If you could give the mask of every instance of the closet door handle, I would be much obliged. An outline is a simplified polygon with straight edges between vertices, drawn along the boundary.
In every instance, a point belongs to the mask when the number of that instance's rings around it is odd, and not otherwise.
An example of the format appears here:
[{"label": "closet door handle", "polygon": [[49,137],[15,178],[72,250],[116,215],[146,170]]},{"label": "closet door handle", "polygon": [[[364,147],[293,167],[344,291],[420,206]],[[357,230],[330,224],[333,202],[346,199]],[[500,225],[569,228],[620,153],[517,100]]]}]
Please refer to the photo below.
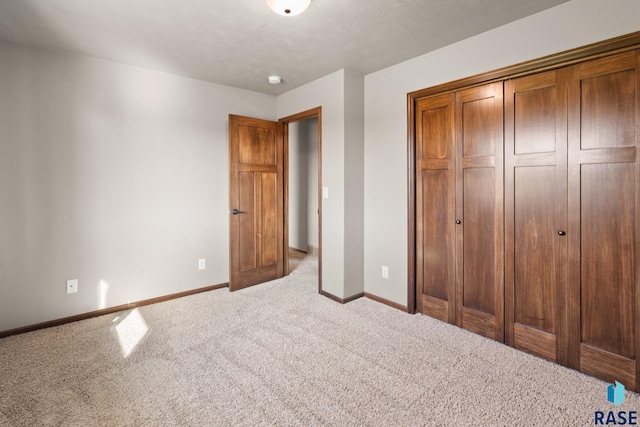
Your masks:
[{"label": "closet door handle", "polygon": [[461,220],[456,220],[455,223],[457,224],[461,224]]},{"label": "closet door handle", "polygon": [[566,232],[564,231],[558,231],[558,235],[561,236],[565,236],[566,234]]},{"label": "closet door handle", "polygon": [[236,215],[241,214],[246,212],[243,211],[239,211],[239,210],[234,208],[231,213],[234,215]]}]

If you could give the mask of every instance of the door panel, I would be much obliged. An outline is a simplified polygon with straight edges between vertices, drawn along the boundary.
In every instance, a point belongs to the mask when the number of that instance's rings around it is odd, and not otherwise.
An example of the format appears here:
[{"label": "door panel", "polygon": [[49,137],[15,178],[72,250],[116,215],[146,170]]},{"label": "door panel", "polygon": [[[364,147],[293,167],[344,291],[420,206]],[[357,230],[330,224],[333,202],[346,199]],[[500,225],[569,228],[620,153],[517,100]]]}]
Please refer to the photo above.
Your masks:
[{"label": "door panel", "polygon": [[284,267],[283,240],[283,206],[284,202],[283,169],[284,156],[281,129],[277,123],[256,119],[230,115],[229,120],[230,194],[230,211],[236,209],[240,213],[230,215],[230,290],[236,290],[283,276]]},{"label": "door panel", "polygon": [[635,120],[634,114],[635,108],[635,70],[625,70],[601,76],[585,78],[581,81],[581,104],[582,108],[581,133],[581,148],[585,150],[592,149],[634,146]]},{"label": "door panel", "polygon": [[495,182],[494,171],[490,168],[466,168],[463,173],[463,215],[464,221],[463,228],[463,281],[464,285],[462,298],[463,307],[481,311],[491,315],[495,315],[495,300],[494,289],[492,285],[495,281],[493,236],[495,232],[494,227],[494,219],[495,215],[494,202],[495,196],[494,192]]},{"label": "door panel", "polygon": [[260,190],[260,203],[262,215],[258,221],[261,232],[258,236],[258,247],[260,247],[260,265],[264,266],[276,264],[278,260],[278,226],[277,222],[278,218],[278,189],[277,174],[263,172],[259,174]]},{"label": "door panel", "polygon": [[255,219],[253,213],[253,207],[255,199],[255,172],[238,172],[239,182],[238,188],[239,198],[238,209],[246,214],[239,215],[236,219],[239,223],[238,233],[239,231],[239,253],[243,255],[239,259],[239,270],[243,272],[256,268],[256,251],[255,238],[256,234],[255,225]]},{"label": "door panel", "polygon": [[512,107],[510,120],[513,121],[513,154],[519,155],[526,154],[552,152],[556,152],[557,107],[558,103],[556,81],[556,71],[523,78],[506,83],[510,85],[508,102]]},{"label": "door panel", "polygon": [[635,51],[575,65],[569,95],[569,210],[572,214],[569,220],[570,249],[569,278],[572,289],[572,297],[577,303],[572,306],[572,365],[584,372],[611,381],[621,381],[627,388],[636,389],[638,385],[638,269],[637,265],[638,231],[638,209],[637,124],[639,120],[637,88],[640,81],[637,72],[638,57]]},{"label": "door panel", "polygon": [[[492,93],[486,94],[480,93],[478,98],[470,97],[468,93],[461,96],[465,99],[461,107],[462,117],[462,124],[461,128],[465,134],[462,139],[463,157],[466,158],[484,156],[493,156],[495,153],[495,144],[502,141],[496,141],[495,129],[493,127],[495,119],[495,98]],[[480,92],[487,92],[481,88]]]},{"label": "door panel", "polygon": [[454,108],[453,95],[448,94],[420,100],[417,104],[416,115],[416,212],[417,223],[416,234],[416,257],[417,307],[418,311],[444,321],[455,323],[454,216],[454,196],[455,192],[453,120]]},{"label": "door panel", "polygon": [[519,167],[515,171],[515,219],[515,252],[514,256],[515,268],[515,281],[518,285],[514,291],[515,302],[514,309],[516,323],[556,334],[556,304],[557,300],[555,271],[556,257],[554,245],[555,237],[554,207],[556,198],[552,190],[556,180],[555,166]]},{"label": "door panel", "polygon": [[554,361],[566,362],[566,319],[563,315],[566,287],[566,241],[557,231],[566,231],[566,200],[567,196],[566,177],[566,75],[561,71],[550,71],[505,82],[505,248],[506,342],[515,347]]},{"label": "door panel", "polygon": [[455,98],[456,180],[456,220],[461,222],[456,227],[456,323],[464,328],[499,341],[504,341],[503,221],[503,83],[494,83],[457,92]]},{"label": "door panel", "polygon": [[629,358],[635,357],[634,338],[634,298],[636,259],[630,255],[634,253],[634,242],[633,235],[635,212],[634,205],[636,192],[634,174],[635,166],[631,163],[581,165],[581,274],[582,278],[581,325],[581,343]]},{"label": "door panel", "polygon": [[447,235],[447,227],[438,227],[432,225],[437,224],[443,225],[451,220],[453,213],[449,212],[447,218],[447,209],[442,209],[442,206],[447,206],[448,200],[448,184],[450,172],[446,170],[424,170],[422,182],[425,196],[421,205],[423,214],[421,217],[424,224],[423,240],[424,244],[423,271],[429,273],[424,275],[422,293],[445,301],[449,300],[447,284],[450,279],[450,270],[453,260],[449,258],[449,251],[436,247],[435,242],[443,242],[445,248],[453,245]]}]

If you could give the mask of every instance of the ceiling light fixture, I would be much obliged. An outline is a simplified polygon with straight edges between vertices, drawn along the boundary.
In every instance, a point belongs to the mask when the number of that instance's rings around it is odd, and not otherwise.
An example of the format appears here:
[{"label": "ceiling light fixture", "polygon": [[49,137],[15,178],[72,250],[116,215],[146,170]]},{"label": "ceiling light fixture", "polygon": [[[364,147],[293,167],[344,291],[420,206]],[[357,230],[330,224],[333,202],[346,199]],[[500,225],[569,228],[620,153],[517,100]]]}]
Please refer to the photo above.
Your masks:
[{"label": "ceiling light fixture", "polygon": [[272,10],[278,14],[285,16],[294,16],[299,14],[303,12],[310,4],[311,0],[264,0],[267,4]]},{"label": "ceiling light fixture", "polygon": [[273,85],[276,85],[281,83],[282,82],[282,78],[280,76],[274,75],[270,75],[272,76],[268,76],[268,82]]}]

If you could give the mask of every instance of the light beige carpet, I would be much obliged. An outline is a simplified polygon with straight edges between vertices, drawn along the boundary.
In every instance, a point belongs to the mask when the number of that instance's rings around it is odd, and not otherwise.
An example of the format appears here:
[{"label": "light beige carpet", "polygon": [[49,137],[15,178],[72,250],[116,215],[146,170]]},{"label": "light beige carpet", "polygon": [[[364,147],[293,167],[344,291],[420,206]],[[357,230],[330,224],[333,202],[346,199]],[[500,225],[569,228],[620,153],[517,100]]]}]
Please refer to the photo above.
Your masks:
[{"label": "light beige carpet", "polygon": [[[307,256],[287,278],[233,293],[225,289],[0,340],[0,426],[306,426],[315,425],[360,426],[593,426],[594,411],[616,409],[606,399],[606,383],[548,362],[424,316],[407,314],[364,298],[342,305],[317,294],[316,258]],[[639,395],[628,392],[619,410],[640,410]]]}]

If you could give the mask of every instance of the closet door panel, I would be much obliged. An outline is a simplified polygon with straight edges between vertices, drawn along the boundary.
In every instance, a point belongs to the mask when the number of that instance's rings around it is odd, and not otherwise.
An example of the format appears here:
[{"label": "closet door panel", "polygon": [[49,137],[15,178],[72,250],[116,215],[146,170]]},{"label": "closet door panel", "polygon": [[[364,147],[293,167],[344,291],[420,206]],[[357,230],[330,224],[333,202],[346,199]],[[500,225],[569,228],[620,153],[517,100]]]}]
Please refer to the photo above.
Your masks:
[{"label": "closet door panel", "polygon": [[504,272],[503,253],[504,249],[503,222],[503,87],[501,82],[459,91],[456,95],[456,218],[461,223],[456,225],[456,323],[464,328],[499,341],[504,341]]},{"label": "closet door panel", "polygon": [[556,310],[557,295],[555,271],[556,257],[555,244],[555,196],[553,191],[556,179],[556,168],[552,166],[519,167],[515,171],[515,210],[514,226],[515,236],[515,281],[518,285],[515,289],[515,301],[514,314],[516,323],[554,334],[556,330]]},{"label": "closet door panel", "polygon": [[582,278],[581,325],[581,343],[629,358],[635,357],[634,304],[636,259],[630,255],[634,253],[634,239],[635,207],[635,166],[631,163],[581,165],[581,274]]},{"label": "closet door panel", "polygon": [[[466,159],[471,158],[485,156],[494,156],[496,144],[501,145],[501,141],[496,141],[495,128],[491,125],[495,123],[495,98],[492,93],[481,93],[486,91],[480,88],[477,99],[473,94],[470,98],[468,92],[460,96],[463,101],[461,108],[462,114],[461,118],[462,124],[461,128],[464,133],[462,140],[462,157]],[[480,97],[489,95],[483,99]]]},{"label": "closet door panel", "polygon": [[638,203],[637,126],[640,116],[638,112],[638,96],[637,53],[630,52],[575,65],[569,95],[569,196],[571,249],[569,271],[572,299],[579,302],[572,309],[573,364],[582,371],[609,381],[619,380],[628,388],[637,390],[638,382],[638,251]]},{"label": "closet door panel", "polygon": [[429,295],[444,301],[448,301],[448,293],[447,284],[450,279],[450,270],[453,260],[449,258],[450,250],[446,250],[454,245],[448,234],[452,227],[447,225],[454,214],[447,209],[448,201],[448,190],[451,172],[445,169],[428,169],[423,171],[422,180],[424,198],[421,205],[423,213],[421,217],[423,224],[423,246],[425,255],[423,259],[423,286],[423,295]]},{"label": "closet door panel", "polygon": [[494,241],[492,237],[495,232],[494,218],[495,214],[495,180],[493,168],[466,168],[463,173],[463,215],[464,221],[463,228],[463,275],[464,285],[462,299],[462,306],[495,316],[495,293],[492,284],[496,281]]},{"label": "closet door panel", "polygon": [[[591,78],[586,78],[581,81],[581,104],[582,108],[581,129],[581,149],[585,150],[603,148],[626,147],[634,146],[635,122],[635,100],[633,94],[635,90],[635,70],[625,70],[623,71],[616,71],[610,74]],[[624,60],[628,62],[632,65],[630,60]]]},{"label": "closet door panel", "polygon": [[421,99],[416,106],[416,227],[416,270],[417,310],[422,313],[450,323],[455,323],[455,251],[454,204],[455,200],[454,145],[454,98],[452,94]]},{"label": "closet door panel", "polygon": [[634,163],[613,163],[609,164],[587,164],[581,166],[581,232],[580,237],[581,281],[580,366],[582,371],[601,377],[609,376],[631,388],[635,388],[636,360],[636,312],[635,308],[637,264],[635,246],[636,197],[635,168]]},{"label": "closet door panel", "polygon": [[557,115],[558,101],[556,81],[556,71],[523,78],[511,82],[510,102],[514,134],[512,135],[513,141],[513,155],[519,155],[537,153],[556,152]]},{"label": "closet door panel", "polygon": [[566,322],[562,316],[566,276],[564,266],[566,259],[566,240],[558,236],[558,231],[566,229],[566,95],[564,74],[556,70],[505,82],[505,291],[506,305],[505,324],[506,342],[515,347],[554,361],[562,361],[566,352],[558,351],[566,340]]}]

